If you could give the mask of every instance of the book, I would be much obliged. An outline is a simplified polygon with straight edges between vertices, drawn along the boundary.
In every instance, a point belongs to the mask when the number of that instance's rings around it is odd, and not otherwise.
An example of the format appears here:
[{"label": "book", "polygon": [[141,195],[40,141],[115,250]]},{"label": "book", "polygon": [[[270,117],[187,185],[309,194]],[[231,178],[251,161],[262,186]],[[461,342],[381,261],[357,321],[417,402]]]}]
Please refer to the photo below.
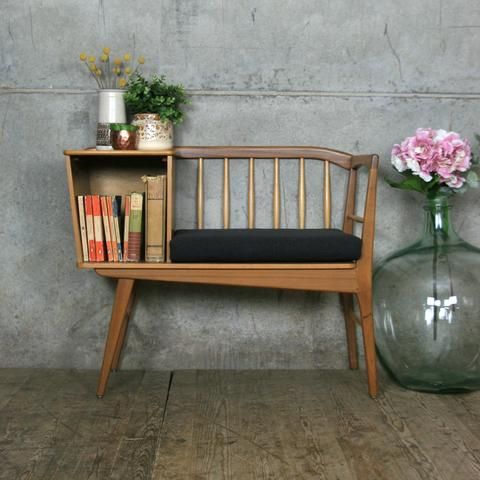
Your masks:
[{"label": "book", "polygon": [[102,196],[100,199],[101,203],[101,207],[104,230],[106,247],[107,254],[107,258],[109,262],[113,262],[113,258],[112,245],[110,229],[108,217],[108,213],[107,204],[108,197]]},{"label": "book", "polygon": [[108,216],[108,220],[110,231],[112,246],[112,254],[114,262],[118,262],[118,251],[116,233],[114,222],[113,214],[113,210],[112,197],[107,195],[106,200]]},{"label": "book", "polygon": [[127,256],[128,251],[129,237],[129,230],[130,208],[130,202],[131,198],[130,195],[125,195],[125,202],[124,223],[124,227],[123,250],[123,260],[125,263],[128,259],[128,254]]},{"label": "book", "polygon": [[102,219],[100,199],[99,195],[92,195],[92,201],[93,219],[95,242],[95,254],[97,262],[102,262],[105,260],[104,247],[104,240]]},{"label": "book", "polygon": [[129,228],[128,251],[128,262],[138,262],[141,260],[142,240],[142,228],[143,206],[143,193],[131,193],[130,209]]},{"label": "book", "polygon": [[93,214],[92,199],[92,195],[85,195],[85,210],[86,224],[88,247],[88,255],[89,261],[93,262],[96,261],[95,241],[94,228]]},{"label": "book", "polygon": [[165,258],[164,250],[165,244],[164,238],[165,234],[165,208],[166,204],[165,200],[166,178],[165,174],[156,176],[144,176],[142,179],[146,185],[145,216],[145,262],[163,262]]},{"label": "book", "polygon": [[82,257],[84,262],[89,262],[89,255],[87,238],[86,227],[85,209],[84,200],[84,196],[80,194],[77,198],[78,206],[78,210],[80,233],[81,239],[82,253]]},{"label": "book", "polygon": [[113,220],[116,238],[117,244],[117,251],[118,261],[122,263],[122,245],[120,231],[120,227],[121,205],[121,196],[114,196],[112,198],[113,216]]}]

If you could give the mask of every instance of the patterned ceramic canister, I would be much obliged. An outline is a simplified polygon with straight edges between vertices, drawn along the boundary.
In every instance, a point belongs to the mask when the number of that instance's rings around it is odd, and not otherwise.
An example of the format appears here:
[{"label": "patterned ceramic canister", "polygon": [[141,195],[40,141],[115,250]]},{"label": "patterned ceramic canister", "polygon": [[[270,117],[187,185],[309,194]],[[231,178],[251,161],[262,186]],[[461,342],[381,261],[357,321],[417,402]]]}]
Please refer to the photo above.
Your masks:
[{"label": "patterned ceramic canister", "polygon": [[138,126],[137,137],[137,150],[152,150],[171,149],[173,146],[173,125],[171,121],[162,121],[158,114],[143,113],[145,114],[135,114],[132,124]]}]

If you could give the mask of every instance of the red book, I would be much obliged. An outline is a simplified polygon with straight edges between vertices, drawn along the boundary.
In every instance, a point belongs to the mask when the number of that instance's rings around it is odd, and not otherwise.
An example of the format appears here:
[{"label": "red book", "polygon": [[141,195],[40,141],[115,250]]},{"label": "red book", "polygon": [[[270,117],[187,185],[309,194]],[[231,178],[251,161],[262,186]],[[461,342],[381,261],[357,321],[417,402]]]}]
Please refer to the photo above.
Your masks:
[{"label": "red book", "polygon": [[103,262],[105,259],[104,245],[103,236],[103,229],[100,198],[99,195],[93,195],[92,198],[93,220],[94,222],[95,246],[95,253],[97,262]]},{"label": "red book", "polygon": [[112,244],[109,223],[108,218],[108,214],[107,205],[108,197],[102,196],[100,199],[101,203],[101,207],[103,222],[105,236],[105,240],[107,253],[107,257],[109,262],[114,262],[112,251]]},{"label": "red book", "polygon": [[95,245],[94,224],[93,218],[92,195],[85,195],[85,209],[86,225],[87,233],[88,249],[88,253],[89,261],[93,262],[96,261]]}]

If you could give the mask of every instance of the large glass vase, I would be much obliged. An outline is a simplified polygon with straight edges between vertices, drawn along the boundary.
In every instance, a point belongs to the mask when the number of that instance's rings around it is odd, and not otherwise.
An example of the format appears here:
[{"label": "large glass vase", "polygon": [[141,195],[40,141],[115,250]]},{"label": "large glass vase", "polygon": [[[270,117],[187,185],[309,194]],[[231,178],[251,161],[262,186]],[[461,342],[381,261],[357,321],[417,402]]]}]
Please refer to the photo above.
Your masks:
[{"label": "large glass vase", "polygon": [[380,359],[393,376],[405,387],[421,391],[444,392],[480,389],[480,250],[461,239],[454,231],[450,218],[450,208],[447,198],[440,197],[426,201],[424,235],[416,243],[389,256],[380,263],[374,273],[374,310],[376,342]]}]

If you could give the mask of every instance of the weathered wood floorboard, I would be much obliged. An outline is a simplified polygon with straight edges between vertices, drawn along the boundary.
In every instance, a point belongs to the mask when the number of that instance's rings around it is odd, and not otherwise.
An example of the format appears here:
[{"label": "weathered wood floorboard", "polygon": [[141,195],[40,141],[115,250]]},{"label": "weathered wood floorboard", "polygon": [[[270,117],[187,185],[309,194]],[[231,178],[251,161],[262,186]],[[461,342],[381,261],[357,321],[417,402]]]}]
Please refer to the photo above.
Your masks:
[{"label": "weathered wood floorboard", "polygon": [[[154,418],[156,413],[163,417],[163,407],[169,383],[169,372],[160,372],[144,375],[143,371],[119,372],[112,377],[111,394],[100,401],[94,395],[98,373],[94,371],[34,370],[29,378],[0,411],[0,477],[11,480],[22,478],[60,480],[123,478],[150,478],[149,470],[153,462],[153,458],[148,458],[147,476],[128,477],[127,471],[142,471],[142,456],[150,439],[144,434],[149,425],[148,418]],[[129,448],[129,460],[125,462],[122,446],[124,441],[135,436],[136,440]],[[150,445],[149,457],[153,457],[158,436],[158,431],[154,433],[155,444]],[[160,396],[162,400],[156,400],[152,392]],[[157,410],[160,401],[161,413]]]},{"label": "weathered wood floorboard", "polygon": [[473,479],[480,478],[480,440],[464,424],[448,406],[442,400],[442,396],[416,392],[408,392],[393,386],[384,394],[392,409],[397,412],[398,418],[402,419],[425,453],[436,467],[438,479],[449,480],[455,478],[469,478]]},{"label": "weathered wood floorboard", "polygon": [[[170,395],[166,419],[160,442],[154,478],[305,478],[306,469],[315,469],[315,463],[325,462],[319,467],[322,472],[343,471],[348,475],[344,459],[333,437],[326,436],[324,417],[320,412],[317,418],[303,419],[303,424],[297,425],[298,417],[293,403],[285,400],[288,393],[292,402],[295,389],[288,389],[288,379],[292,379],[292,373],[248,371],[242,372],[231,372],[205,371],[201,372],[176,372]],[[319,461],[316,457],[312,462],[305,453],[309,447],[315,454],[316,442],[329,444],[329,454]],[[281,415],[286,408],[288,413]],[[308,381],[313,381],[310,374]]]},{"label": "weathered wood floorboard", "polygon": [[[479,440],[442,402],[443,397],[425,394],[425,399],[431,398],[432,410],[427,413],[429,403],[419,403],[420,394],[402,389],[383,378],[384,391],[375,402],[364,393],[364,380],[359,372],[341,371],[208,371],[194,372],[189,371],[175,373],[157,455],[154,478],[175,479],[187,478],[210,479],[236,478],[335,479],[429,479],[436,480],[480,478]],[[455,398],[462,399],[480,400],[480,392]],[[460,409],[464,416],[468,415],[465,409]]]},{"label": "weathered wood floorboard", "polygon": [[460,395],[430,395],[404,390],[385,378],[381,379],[382,392],[376,400],[371,400],[365,392],[363,373],[356,371],[182,371],[176,373],[127,371],[114,374],[104,400],[97,400],[95,396],[97,372],[68,370],[0,370],[0,479],[97,480],[253,479],[394,480],[471,480],[480,478],[480,392]]}]

